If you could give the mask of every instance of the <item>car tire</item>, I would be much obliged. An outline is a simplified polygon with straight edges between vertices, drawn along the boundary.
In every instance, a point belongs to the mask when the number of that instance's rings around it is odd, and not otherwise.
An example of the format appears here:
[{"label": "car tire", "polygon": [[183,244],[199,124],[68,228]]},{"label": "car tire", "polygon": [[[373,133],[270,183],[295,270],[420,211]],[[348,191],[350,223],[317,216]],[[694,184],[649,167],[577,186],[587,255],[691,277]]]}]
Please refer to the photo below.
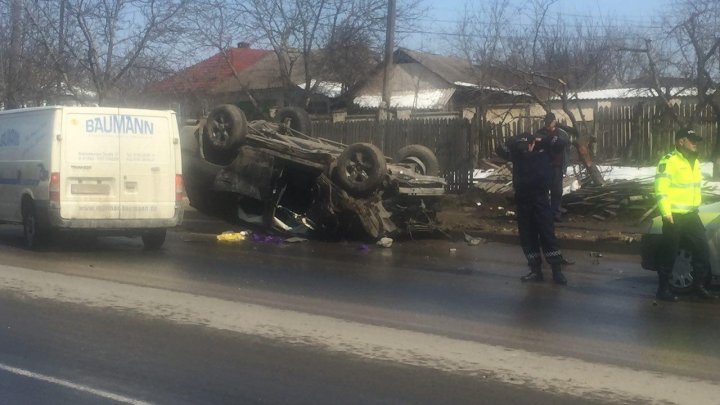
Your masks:
[{"label": "car tire", "polygon": [[693,291],[695,287],[695,283],[692,265],[692,258],[689,252],[683,249],[681,249],[675,261],[672,273],[669,278],[669,284],[672,291],[683,294]]},{"label": "car tire", "polygon": [[144,232],[141,236],[145,250],[159,250],[165,242],[167,230],[165,229],[154,229]]},{"label": "car tire", "polygon": [[31,250],[37,250],[47,246],[49,239],[49,230],[44,226],[42,224],[37,215],[34,205],[31,201],[27,200],[23,203],[22,212],[22,216],[24,243],[27,248]]},{"label": "car tire", "polygon": [[433,151],[422,145],[415,144],[411,145],[408,145],[398,150],[396,157],[396,161],[402,163],[411,163],[416,165],[420,174],[427,175],[436,176],[440,174],[440,167],[437,157]]},{"label": "car tire", "polygon": [[283,107],[277,111],[275,118],[278,123],[283,123],[293,130],[301,133],[310,136],[312,131],[310,118],[307,112],[303,109],[296,107]]},{"label": "car tire", "polygon": [[233,154],[237,153],[237,149],[243,142],[248,132],[247,119],[241,109],[231,104],[226,104],[215,107],[210,113],[202,130],[204,151],[207,152],[223,154]]},{"label": "car tire", "polygon": [[381,184],[387,171],[386,159],[382,152],[374,145],[367,143],[355,143],[347,147],[338,158],[336,169],[336,180],[341,188],[342,188],[350,194],[356,196],[366,196],[376,191]]}]

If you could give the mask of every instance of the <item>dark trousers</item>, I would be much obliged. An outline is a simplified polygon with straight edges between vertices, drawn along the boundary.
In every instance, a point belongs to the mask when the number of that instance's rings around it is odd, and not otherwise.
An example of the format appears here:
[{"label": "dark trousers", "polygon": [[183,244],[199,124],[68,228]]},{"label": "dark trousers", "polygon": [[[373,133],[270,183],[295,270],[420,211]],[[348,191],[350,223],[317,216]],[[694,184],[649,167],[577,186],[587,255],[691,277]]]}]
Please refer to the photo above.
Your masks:
[{"label": "dark trousers", "polygon": [[564,171],[562,167],[558,166],[553,166],[553,177],[550,191],[551,197],[551,211],[554,216],[558,216],[562,213],[560,211],[562,195],[563,195],[563,183]]},{"label": "dark trousers", "polygon": [[523,195],[515,194],[518,228],[521,245],[530,267],[534,269],[540,269],[542,262],[541,250],[547,262],[552,265],[560,265],[562,261],[562,255],[555,235],[554,222],[547,191],[539,194]]},{"label": "dark trousers", "polygon": [[657,263],[658,271],[663,273],[669,277],[671,275],[677,253],[680,248],[685,249],[690,252],[692,256],[693,277],[697,285],[706,283],[710,268],[708,244],[706,232],[697,212],[692,212],[685,214],[673,214],[674,223],[670,223],[663,218],[663,236],[658,251]]}]

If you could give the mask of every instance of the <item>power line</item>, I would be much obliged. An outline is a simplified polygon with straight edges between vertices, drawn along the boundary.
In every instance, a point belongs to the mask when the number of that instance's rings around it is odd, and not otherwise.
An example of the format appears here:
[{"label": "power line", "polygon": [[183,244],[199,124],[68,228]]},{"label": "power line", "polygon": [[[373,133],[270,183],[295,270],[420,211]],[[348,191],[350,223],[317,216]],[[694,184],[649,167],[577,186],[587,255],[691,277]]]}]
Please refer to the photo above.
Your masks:
[{"label": "power line", "polygon": [[[497,38],[502,39],[525,39],[526,37],[522,35],[489,35],[477,33],[466,34],[454,32],[445,32],[425,30],[419,30],[400,29],[395,32],[400,34],[415,35],[432,35],[450,37],[478,38],[489,39]],[[613,36],[612,39],[640,39],[644,37],[638,35],[631,36]],[[568,35],[564,38],[577,38],[577,35]],[[554,37],[544,37],[545,39],[550,38],[556,38]]]},{"label": "power line", "polygon": [[[626,26],[612,22],[605,24],[600,23],[592,24],[582,24],[584,21],[573,21],[579,23],[586,27],[603,28],[607,27],[612,28],[625,28]],[[633,23],[632,28],[653,29],[663,29],[668,27],[661,25],[641,25],[639,20],[634,20],[626,19],[625,21]],[[447,20],[421,17],[416,20],[434,23],[459,24],[463,22],[460,20]],[[501,24],[496,21],[474,20],[471,22],[486,25],[490,25]],[[513,22],[512,25],[517,26],[534,26],[534,24],[527,22]]]}]

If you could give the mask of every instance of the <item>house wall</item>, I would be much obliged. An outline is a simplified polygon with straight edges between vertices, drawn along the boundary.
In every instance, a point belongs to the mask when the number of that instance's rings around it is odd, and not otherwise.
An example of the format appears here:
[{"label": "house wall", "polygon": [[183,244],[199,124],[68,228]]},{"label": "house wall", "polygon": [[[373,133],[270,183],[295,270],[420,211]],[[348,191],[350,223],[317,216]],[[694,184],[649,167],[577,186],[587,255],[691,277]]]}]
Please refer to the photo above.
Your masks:
[{"label": "house wall", "polygon": [[[392,66],[390,78],[391,107],[405,110],[410,109],[438,110],[443,111],[452,111],[455,107],[451,99],[455,86],[449,83],[419,63],[400,63]],[[361,107],[376,108],[382,97],[383,73],[379,72],[371,77],[367,83],[355,91],[355,97],[365,100],[360,105]],[[362,105],[365,103],[371,103],[374,105]]]}]

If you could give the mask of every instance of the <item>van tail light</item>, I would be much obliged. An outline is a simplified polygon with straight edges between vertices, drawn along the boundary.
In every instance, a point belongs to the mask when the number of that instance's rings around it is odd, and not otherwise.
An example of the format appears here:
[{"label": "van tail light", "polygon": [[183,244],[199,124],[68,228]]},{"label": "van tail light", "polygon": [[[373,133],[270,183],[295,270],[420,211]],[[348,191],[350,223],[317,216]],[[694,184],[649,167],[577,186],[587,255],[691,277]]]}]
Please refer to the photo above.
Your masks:
[{"label": "van tail light", "polygon": [[176,174],[175,180],[175,184],[176,202],[182,202],[186,196],[184,185],[184,183],[182,175],[178,174]]},{"label": "van tail light", "polygon": [[54,172],[50,174],[49,193],[49,198],[51,202],[60,203],[60,172]]}]

